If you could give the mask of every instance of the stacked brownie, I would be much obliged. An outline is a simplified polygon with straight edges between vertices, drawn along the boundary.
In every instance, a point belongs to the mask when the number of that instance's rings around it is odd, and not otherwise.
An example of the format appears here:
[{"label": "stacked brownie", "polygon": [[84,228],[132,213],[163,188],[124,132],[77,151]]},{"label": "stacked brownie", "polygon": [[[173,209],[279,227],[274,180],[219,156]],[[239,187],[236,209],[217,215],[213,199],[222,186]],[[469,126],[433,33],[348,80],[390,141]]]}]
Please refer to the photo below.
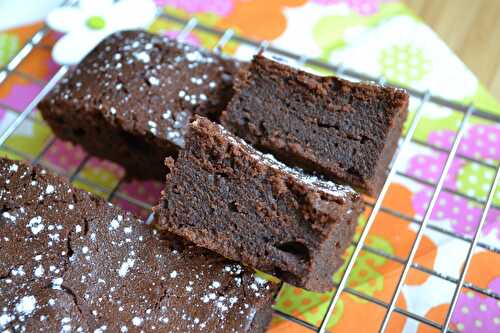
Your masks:
[{"label": "stacked brownie", "polygon": [[364,83],[354,83],[334,77],[321,77],[295,69],[265,58],[261,55],[256,55],[247,71],[242,72],[235,85],[236,92],[222,116],[221,122],[234,133],[260,149],[273,154],[290,165],[294,165],[349,185],[374,196],[379,192],[385,179],[385,173],[394,153],[401,134],[403,124],[407,117],[408,95],[403,90]]},{"label": "stacked brownie", "polygon": [[68,74],[40,106],[43,115],[57,136],[80,144],[92,154],[112,160],[124,166],[129,177],[161,179],[167,173],[167,181],[159,205],[155,208],[157,228],[244,264],[274,275],[287,282],[315,291],[325,291],[332,288],[332,274],[342,263],[341,256],[351,241],[358,217],[363,208],[361,197],[354,189],[375,196],[384,182],[386,169],[392,158],[407,115],[408,95],[402,90],[364,83],[354,83],[333,77],[319,77],[256,55],[250,65],[242,66],[237,62],[191,46],[143,32],[130,31],[117,33],[107,38]]},{"label": "stacked brownie", "polygon": [[153,178],[163,181],[165,173],[163,165],[166,156],[175,156],[179,148],[184,146],[184,137],[187,124],[194,113],[216,120],[232,95],[233,76],[240,67],[240,63],[180,42],[141,31],[125,31],[113,34],[100,43],[76,68],[71,70],[38,106],[44,118],[58,137],[81,145],[91,154],[114,161],[124,167],[129,177],[144,179]]},{"label": "stacked brownie", "polygon": [[83,191],[74,189],[64,180],[41,169],[5,159],[0,160],[0,332],[259,332],[263,332],[271,316],[271,303],[278,286],[254,275],[252,271],[213,253],[167,234],[163,235],[119,209]]},{"label": "stacked brownie", "polygon": [[314,291],[328,291],[333,287],[332,274],[342,263],[341,256],[352,238],[359,214],[363,206],[359,195],[350,188],[306,175],[302,171],[289,168],[277,161],[270,155],[264,155],[227,131],[205,118],[198,118],[190,126],[185,150],[181,151],[177,161],[169,160],[167,164],[170,170],[160,205],[155,209],[158,227],[181,236],[197,244],[267,273],[272,274],[289,283]]}]

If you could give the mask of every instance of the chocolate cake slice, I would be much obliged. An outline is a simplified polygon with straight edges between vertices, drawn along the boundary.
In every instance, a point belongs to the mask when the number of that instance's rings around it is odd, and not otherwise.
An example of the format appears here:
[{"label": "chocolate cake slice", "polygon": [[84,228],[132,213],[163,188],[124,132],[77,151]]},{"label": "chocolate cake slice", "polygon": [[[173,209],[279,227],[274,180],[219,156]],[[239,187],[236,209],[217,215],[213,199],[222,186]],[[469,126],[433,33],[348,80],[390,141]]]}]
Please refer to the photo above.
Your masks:
[{"label": "chocolate cake slice", "polygon": [[306,175],[299,170],[286,167],[271,156],[262,154],[218,125],[202,117],[197,117],[191,125],[187,137],[186,148],[180,152],[177,160],[167,159],[167,166],[169,171],[160,203],[155,209],[157,228],[179,235],[198,245],[277,277],[293,285],[316,291],[326,291],[332,288],[332,274],[342,263],[341,256],[352,239],[358,217],[363,207],[360,196],[350,188]]},{"label": "chocolate cake slice", "polygon": [[74,69],[70,71],[38,106],[44,118],[58,137],[83,146],[90,154],[116,162],[124,166],[129,177],[144,179],[165,179],[163,163],[166,156],[175,155],[184,144],[184,135],[187,124],[193,114],[199,114],[212,118],[218,117],[232,95],[233,74],[241,67],[238,62],[171,39],[139,31],[127,31],[116,33],[106,38]]},{"label": "chocolate cake slice", "polygon": [[254,275],[249,269],[206,250],[195,246],[172,236],[163,235],[119,209],[85,192],[71,188],[66,181],[39,168],[0,158],[0,331],[9,332],[263,332],[271,316],[271,302],[278,286]]},{"label": "chocolate cake slice", "polygon": [[261,150],[272,153],[279,159],[290,165],[294,165],[326,176],[341,183],[348,184],[363,192],[373,195],[378,193],[385,179],[386,170],[394,154],[403,124],[407,116],[408,94],[403,90],[364,83],[354,83],[334,77],[319,77],[268,59],[260,55],[256,55],[247,71],[237,78],[235,85],[236,92],[221,118],[221,122],[235,134]]}]

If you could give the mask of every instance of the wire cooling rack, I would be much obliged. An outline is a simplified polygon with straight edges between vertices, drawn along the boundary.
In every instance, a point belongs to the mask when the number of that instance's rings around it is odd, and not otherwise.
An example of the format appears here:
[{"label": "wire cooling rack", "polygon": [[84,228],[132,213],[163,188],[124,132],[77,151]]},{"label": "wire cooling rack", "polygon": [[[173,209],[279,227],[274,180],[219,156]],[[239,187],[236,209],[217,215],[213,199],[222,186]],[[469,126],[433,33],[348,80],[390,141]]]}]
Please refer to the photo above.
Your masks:
[{"label": "wire cooling rack", "polygon": [[[276,309],[274,314],[316,332],[325,332],[342,293],[348,293],[384,309],[385,313],[379,329],[380,333],[386,331],[391,316],[396,313],[443,332],[453,332],[450,328],[450,322],[460,293],[464,290],[471,290],[500,302],[500,294],[464,280],[476,247],[500,256],[500,247],[479,241],[481,230],[486,221],[500,177],[499,166],[491,162],[461,154],[458,150],[472,116],[500,124],[500,117],[491,112],[469,105],[462,105],[435,95],[430,91],[420,91],[406,88],[412,97],[419,100],[419,104],[388,171],[387,178],[381,192],[376,200],[366,199],[366,205],[371,208],[368,219],[358,239],[353,242],[354,248],[345,270],[328,302],[328,307],[318,326]],[[231,41],[253,48],[255,52],[262,50],[296,62],[299,66],[308,65],[330,71],[348,79],[371,81],[385,83],[383,78],[375,78],[345,67],[341,64],[331,64],[275,47],[266,41],[258,42],[239,36],[232,30],[221,31],[198,23],[195,18],[188,20],[162,13],[162,18],[183,26],[176,38],[183,40],[195,29],[212,35],[218,39],[214,49],[218,51],[226,44]],[[397,306],[397,301],[411,268],[417,271],[445,280],[454,285],[454,293],[450,300],[444,322],[440,323]],[[69,174],[43,159],[56,140],[53,136],[39,152],[33,155],[27,154],[8,144],[8,140],[26,121],[43,122],[34,115],[37,104],[52,88],[69,68],[62,66],[25,109],[20,111],[17,116],[0,135],[0,148],[27,160],[66,175],[72,181],[77,181],[97,191],[105,192],[101,185],[91,182],[80,174],[82,170],[92,157],[87,154]],[[389,301],[388,302],[347,286],[348,279],[361,251],[367,251],[404,267]],[[467,245],[467,254],[458,278],[439,271],[439,267],[435,269],[424,267],[414,261],[416,253],[426,229],[460,240]],[[433,224],[429,224],[435,206],[441,192],[448,192],[479,204],[483,207],[479,224],[472,237],[462,235]],[[384,252],[368,245],[365,241],[376,218],[381,213],[389,214],[414,225],[418,231],[406,258]],[[439,147],[417,139],[414,134],[422,116],[424,107],[431,103],[460,112],[463,116],[450,149]],[[423,218],[415,218],[382,205],[390,186],[396,176],[402,177],[433,188],[433,193]],[[495,171],[494,181],[490,185],[486,200],[462,193],[443,185],[454,158],[458,158],[475,163]],[[431,182],[406,174],[398,169],[402,153],[410,144],[421,146],[447,156],[445,164],[437,182]],[[37,48],[42,46],[43,38],[49,33],[49,29],[45,26],[34,33],[7,65],[0,69],[0,85],[14,75],[20,75],[16,68]],[[116,198],[144,209],[150,209],[151,205],[126,193],[121,190],[122,179],[108,192],[107,199],[110,201]],[[1,103],[0,107],[9,108]]]}]

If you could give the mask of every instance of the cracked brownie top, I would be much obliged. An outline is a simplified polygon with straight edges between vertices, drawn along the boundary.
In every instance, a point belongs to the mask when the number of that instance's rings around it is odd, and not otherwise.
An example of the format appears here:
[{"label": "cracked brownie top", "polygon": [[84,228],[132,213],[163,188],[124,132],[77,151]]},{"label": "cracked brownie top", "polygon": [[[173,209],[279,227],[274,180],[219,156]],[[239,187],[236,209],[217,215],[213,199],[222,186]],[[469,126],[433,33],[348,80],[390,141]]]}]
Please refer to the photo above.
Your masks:
[{"label": "cracked brownie top", "polygon": [[241,332],[252,331],[256,321],[262,321],[263,312],[270,312],[269,306],[276,287],[237,264],[168,235],[162,235],[119,209],[83,191],[73,189],[66,181],[41,169],[0,158],[0,331],[32,332],[39,331],[103,332],[107,330],[115,332],[151,331],[186,332],[210,331]]},{"label": "cracked brownie top", "polygon": [[164,145],[166,140],[177,147],[183,147],[186,128],[192,114],[199,114],[209,117],[217,117],[232,95],[233,76],[241,66],[239,62],[175,40],[141,31],[122,31],[113,34],[104,40],[72,71],[62,79],[40,106],[46,113],[50,112],[60,115],[69,112],[83,112],[93,114],[97,118],[103,117],[113,126],[121,128],[125,132],[142,136],[149,136],[154,140]]}]

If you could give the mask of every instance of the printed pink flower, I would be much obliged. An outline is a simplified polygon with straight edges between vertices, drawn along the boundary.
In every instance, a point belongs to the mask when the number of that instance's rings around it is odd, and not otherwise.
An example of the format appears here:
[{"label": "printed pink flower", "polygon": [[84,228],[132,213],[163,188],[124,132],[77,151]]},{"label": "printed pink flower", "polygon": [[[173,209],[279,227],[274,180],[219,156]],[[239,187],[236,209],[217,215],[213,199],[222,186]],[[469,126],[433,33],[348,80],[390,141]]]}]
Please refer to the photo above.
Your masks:
[{"label": "printed pink flower", "polygon": [[311,0],[314,2],[323,5],[327,5],[339,3],[345,3],[353,10],[359,14],[367,16],[372,15],[378,12],[381,3],[388,2],[394,0]]},{"label": "printed pink flower", "polygon": [[[468,129],[459,147],[458,152],[468,157],[477,158],[500,160],[500,147],[498,143],[500,140],[500,126],[496,125],[474,125]],[[448,130],[439,131],[431,132],[428,139],[429,142],[441,148],[450,149],[452,145],[455,136],[455,132]]]},{"label": "printed pink flower", "polygon": [[[470,201],[463,197],[446,192],[441,192],[432,213],[431,218],[433,221],[446,220],[450,221],[453,231],[459,235],[471,237],[477,228],[482,214],[482,209],[476,204],[471,203]],[[426,188],[414,194],[413,201],[413,205],[417,214],[423,216],[425,213],[433,192],[432,188]],[[496,236],[500,241],[500,210],[491,207],[486,222],[482,230],[482,235],[487,235],[496,230]]]},{"label": "printed pink flower", "polygon": [[[454,232],[466,236],[472,236],[477,228],[482,214],[482,206],[462,196],[442,191],[439,196],[431,217],[433,221],[448,220]],[[478,199],[485,200],[495,172],[490,168],[457,157],[453,162],[445,182],[445,187]],[[500,160],[500,150],[497,143],[500,137],[500,127],[493,125],[474,125],[469,128],[460,145],[458,151],[462,155],[477,159],[492,160]],[[419,154],[410,159],[406,172],[410,175],[436,184],[448,155],[441,153],[433,154]],[[451,130],[430,132],[428,142],[444,149],[450,149],[455,135]],[[413,205],[417,214],[424,215],[433,192],[432,188],[426,186],[414,195]],[[500,239],[500,210],[492,206],[482,231],[483,236],[496,231],[497,238]]]},{"label": "printed pink flower", "polygon": [[[416,178],[435,183],[439,180],[446,161],[447,155],[442,153],[431,155],[426,155],[420,154],[411,158],[407,172],[407,174]],[[445,181],[444,186],[448,188],[455,189],[456,187],[456,178],[460,170],[464,163],[463,159],[454,159],[451,166]]]},{"label": "printed pink flower", "polygon": [[[458,299],[456,308],[453,316],[452,321],[460,332],[480,333],[489,332],[498,332],[500,325],[500,319],[498,310],[499,306],[498,302],[493,298],[489,297],[485,297],[477,293],[470,290],[464,290],[460,295]],[[496,293],[500,292],[500,278],[496,278],[489,284],[488,288]]]},{"label": "printed pink flower", "polygon": [[227,16],[231,12],[233,8],[233,4],[231,0],[212,0],[208,1],[204,0],[188,0],[190,1],[182,0],[154,0],[158,7],[163,7],[168,5],[180,9],[182,9],[190,14],[204,13],[207,12],[213,13],[220,16]]},{"label": "printed pink flower", "polygon": [[54,142],[44,155],[43,159],[47,161],[52,165],[63,170],[65,172],[70,172],[76,168],[81,162],[85,156],[85,152],[79,147],[67,142],[56,139]]},{"label": "printed pink flower", "polygon": [[[158,203],[163,186],[160,182],[154,181],[135,181],[135,180],[124,184],[119,188],[120,193],[125,194],[131,198],[153,206]],[[147,218],[151,211],[124,199],[115,197],[114,201],[117,205],[143,219]]]},{"label": "printed pink flower", "polygon": [[31,102],[38,94],[42,88],[39,84],[33,83],[26,84],[16,84],[12,86],[9,94],[4,97],[0,97],[0,101],[1,103],[10,107],[17,111],[23,111]]},{"label": "printed pink flower", "polygon": [[140,181],[134,180],[124,184],[120,188],[120,192],[127,194],[130,197],[151,205],[158,203],[163,186],[160,182],[156,181]]}]

